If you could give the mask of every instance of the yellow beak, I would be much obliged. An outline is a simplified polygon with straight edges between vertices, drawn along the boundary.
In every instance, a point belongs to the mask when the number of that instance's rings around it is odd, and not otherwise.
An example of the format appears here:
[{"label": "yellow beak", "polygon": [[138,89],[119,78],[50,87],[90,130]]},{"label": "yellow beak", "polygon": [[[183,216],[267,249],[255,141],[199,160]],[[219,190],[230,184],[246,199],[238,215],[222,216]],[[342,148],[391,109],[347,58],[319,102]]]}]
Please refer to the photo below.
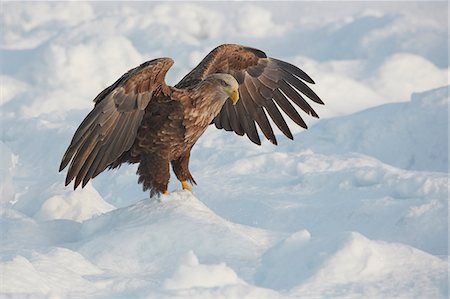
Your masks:
[{"label": "yellow beak", "polygon": [[237,105],[235,104],[237,103],[239,99],[239,95],[238,90],[235,90],[235,89],[231,92],[230,97],[233,103],[233,105]]}]

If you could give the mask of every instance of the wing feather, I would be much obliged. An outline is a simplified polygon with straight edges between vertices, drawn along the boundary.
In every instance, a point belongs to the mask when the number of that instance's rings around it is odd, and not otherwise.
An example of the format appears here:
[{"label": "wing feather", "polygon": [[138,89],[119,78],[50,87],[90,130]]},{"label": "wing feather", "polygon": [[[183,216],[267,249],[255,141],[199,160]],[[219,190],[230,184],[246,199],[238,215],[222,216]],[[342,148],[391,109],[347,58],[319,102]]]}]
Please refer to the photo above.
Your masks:
[{"label": "wing feather", "polygon": [[223,129],[223,127],[220,120],[220,117],[217,117],[213,119],[213,123],[215,124],[216,128],[221,129]]},{"label": "wing feather", "polygon": [[226,130],[227,131],[232,131],[232,128],[230,123],[230,119],[227,111],[225,109],[224,113],[221,113],[220,117],[220,121],[222,128]]},{"label": "wing feather", "polygon": [[81,182],[83,188],[88,181],[103,171],[115,161],[125,152],[129,150],[133,144],[145,113],[145,109],[150,101],[156,101],[161,97],[170,96],[170,88],[165,84],[164,79],[166,73],[173,64],[173,60],[169,58],[158,58],[144,63],[126,73],[113,84],[104,90],[94,99],[95,105],[93,109],[82,122],[76,131],[69,146],[64,155],[60,167],[60,172],[70,164],[66,180],[66,186],[75,178],[75,189]]},{"label": "wing feather", "polygon": [[[81,182],[82,180],[82,187],[83,187],[87,184],[91,177],[87,175],[90,168],[95,160],[94,159],[96,158],[101,147],[102,143],[98,142],[94,148],[89,154],[82,167],[78,173],[75,180],[75,186],[78,186]],[[99,161],[99,159],[96,160]]]},{"label": "wing feather", "polygon": [[174,87],[181,88],[186,88],[214,73],[227,73],[233,75],[239,83],[240,100],[236,106],[226,103],[219,114],[213,121],[217,128],[232,131],[239,135],[246,134],[253,143],[260,144],[259,136],[255,125],[255,121],[266,138],[275,144],[277,143],[274,133],[268,118],[267,114],[284,135],[291,139],[293,138],[292,134],[278,107],[285,112],[288,117],[301,127],[307,128],[306,124],[292,103],[311,116],[318,117],[315,111],[302,95],[316,103],[323,104],[323,102],[305,82],[314,84],[312,78],[298,67],[284,61],[269,57],[260,50],[239,45],[221,45],[209,53],[201,62]]},{"label": "wing feather", "polygon": [[237,116],[237,113],[234,107],[229,100],[225,104],[225,109],[230,123],[231,129],[241,136],[244,135],[244,132],[239,120]]},{"label": "wing feather", "polygon": [[244,106],[249,107],[254,112],[250,115],[255,119],[264,135],[268,140],[277,145],[277,141],[271,126],[264,111],[262,107],[266,106],[265,100],[262,96],[257,90],[252,81],[252,79],[246,79],[245,84],[240,86],[240,92],[244,98],[249,96],[253,101],[244,102]]},{"label": "wing feather", "polygon": [[[116,137],[106,139],[99,152],[99,156],[102,157],[95,170],[93,171],[92,178],[96,177],[98,174],[106,169],[106,167],[119,157],[124,151],[123,149],[128,150],[131,146],[133,142],[136,135],[137,129],[142,119],[143,113],[142,111],[141,115],[137,114],[128,113],[124,113],[118,116],[114,126],[114,130],[109,134]],[[135,117],[141,118],[137,122]],[[129,136],[134,136],[131,141]]]},{"label": "wing feather", "polygon": [[280,107],[295,123],[303,128],[307,129],[307,125],[306,124],[303,120],[300,115],[290,102],[279,89],[276,89],[273,96],[275,101]]},{"label": "wing feather", "polygon": [[236,105],[235,105],[238,117],[242,125],[243,129],[247,135],[250,140],[256,144],[260,145],[261,141],[259,137],[255,123],[255,120],[247,113],[243,103],[243,101],[238,101]]},{"label": "wing feather", "polygon": [[284,81],[288,82],[293,85],[293,86],[304,94],[309,98],[315,102],[320,104],[324,104],[322,100],[303,82],[301,80],[294,76],[290,73],[284,70],[283,73],[283,77]]},{"label": "wing feather", "polygon": [[293,136],[285,120],[273,101],[268,101],[266,106],[265,107],[267,111],[271,118],[283,134],[292,140]]},{"label": "wing feather", "polygon": [[293,74],[297,76],[308,83],[315,84],[315,83],[312,78],[299,68],[291,64],[284,61],[273,58],[271,59],[277,63],[275,64],[277,64],[282,67],[283,70],[285,70],[289,73]]},{"label": "wing feather", "polygon": [[279,82],[281,90],[285,93],[290,100],[296,104],[304,111],[308,114],[318,118],[317,114],[310,105],[306,102],[304,98],[291,87],[291,85],[282,80],[282,81]]}]

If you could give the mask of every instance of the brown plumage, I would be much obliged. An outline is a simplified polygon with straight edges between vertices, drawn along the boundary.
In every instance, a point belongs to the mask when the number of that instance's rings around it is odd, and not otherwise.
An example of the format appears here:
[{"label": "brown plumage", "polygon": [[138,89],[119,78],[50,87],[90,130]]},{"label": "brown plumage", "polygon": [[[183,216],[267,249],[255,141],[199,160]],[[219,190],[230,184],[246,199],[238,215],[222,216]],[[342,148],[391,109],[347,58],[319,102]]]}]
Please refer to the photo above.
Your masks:
[{"label": "brown plumage", "polygon": [[[139,163],[137,173],[145,191],[149,189],[151,195],[167,192],[170,162],[176,176],[183,184],[183,189],[187,186],[186,181],[195,182],[188,168],[190,152],[195,143],[212,122],[217,128],[232,131],[241,136],[246,134],[251,141],[257,144],[261,144],[257,129],[258,126],[266,138],[274,144],[278,144],[267,114],[284,135],[293,140],[292,134],[279,109],[280,109],[298,125],[306,129],[306,125],[293,104],[311,116],[319,117],[303,96],[319,104],[324,104],[320,99],[304,82],[315,83],[307,74],[295,66],[286,62],[268,57],[260,50],[238,45],[221,45],[212,51],[188,74],[174,87],[167,86],[164,80],[167,72],[173,64],[173,60],[169,58],[161,58],[149,61],[127,72],[113,84],[101,92],[94,100],[95,106],[79,126],[61,162],[60,171],[70,164],[66,179],[66,185],[75,180],[74,188],[81,184],[83,188],[89,181],[107,168],[115,168],[124,163]],[[237,102],[237,92],[241,98]]]}]

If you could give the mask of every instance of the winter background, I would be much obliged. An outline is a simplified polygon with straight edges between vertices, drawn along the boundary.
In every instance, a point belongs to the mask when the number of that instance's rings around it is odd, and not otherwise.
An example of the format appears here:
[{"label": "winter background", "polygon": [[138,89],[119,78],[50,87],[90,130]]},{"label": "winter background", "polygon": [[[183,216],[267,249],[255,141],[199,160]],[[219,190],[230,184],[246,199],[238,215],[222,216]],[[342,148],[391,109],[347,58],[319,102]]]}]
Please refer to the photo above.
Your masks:
[{"label": "winter background", "polygon": [[[332,298],[448,298],[448,2],[209,2],[187,3],[129,2],[65,2],[37,3],[1,2],[1,186],[0,298],[162,298],[167,297],[226,298]],[[264,141],[260,148],[243,137],[211,127],[192,150],[191,170],[198,183],[193,194],[181,190],[177,180],[170,185],[171,196],[150,200],[137,183],[136,166],[123,166],[120,170],[103,173],[82,191],[63,186],[65,173],[58,173],[59,162],[77,126],[93,106],[92,99],[131,67],[156,57],[169,56],[176,60],[166,80],[172,86],[216,46],[223,43],[238,43],[260,48],[269,55],[301,66],[317,83],[313,88],[327,105],[314,107],[321,117],[318,121],[302,113],[310,128],[306,131],[292,125],[295,141],[279,136],[279,147]]]}]

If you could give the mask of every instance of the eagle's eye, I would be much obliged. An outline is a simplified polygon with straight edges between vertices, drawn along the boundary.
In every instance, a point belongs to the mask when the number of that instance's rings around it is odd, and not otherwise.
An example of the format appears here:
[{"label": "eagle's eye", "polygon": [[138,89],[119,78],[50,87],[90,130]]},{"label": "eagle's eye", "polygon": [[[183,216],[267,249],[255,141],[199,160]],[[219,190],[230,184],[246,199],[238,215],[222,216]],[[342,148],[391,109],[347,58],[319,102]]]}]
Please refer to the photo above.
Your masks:
[{"label": "eagle's eye", "polygon": [[220,84],[225,87],[229,86],[228,85],[228,83],[222,79],[217,79]]}]

